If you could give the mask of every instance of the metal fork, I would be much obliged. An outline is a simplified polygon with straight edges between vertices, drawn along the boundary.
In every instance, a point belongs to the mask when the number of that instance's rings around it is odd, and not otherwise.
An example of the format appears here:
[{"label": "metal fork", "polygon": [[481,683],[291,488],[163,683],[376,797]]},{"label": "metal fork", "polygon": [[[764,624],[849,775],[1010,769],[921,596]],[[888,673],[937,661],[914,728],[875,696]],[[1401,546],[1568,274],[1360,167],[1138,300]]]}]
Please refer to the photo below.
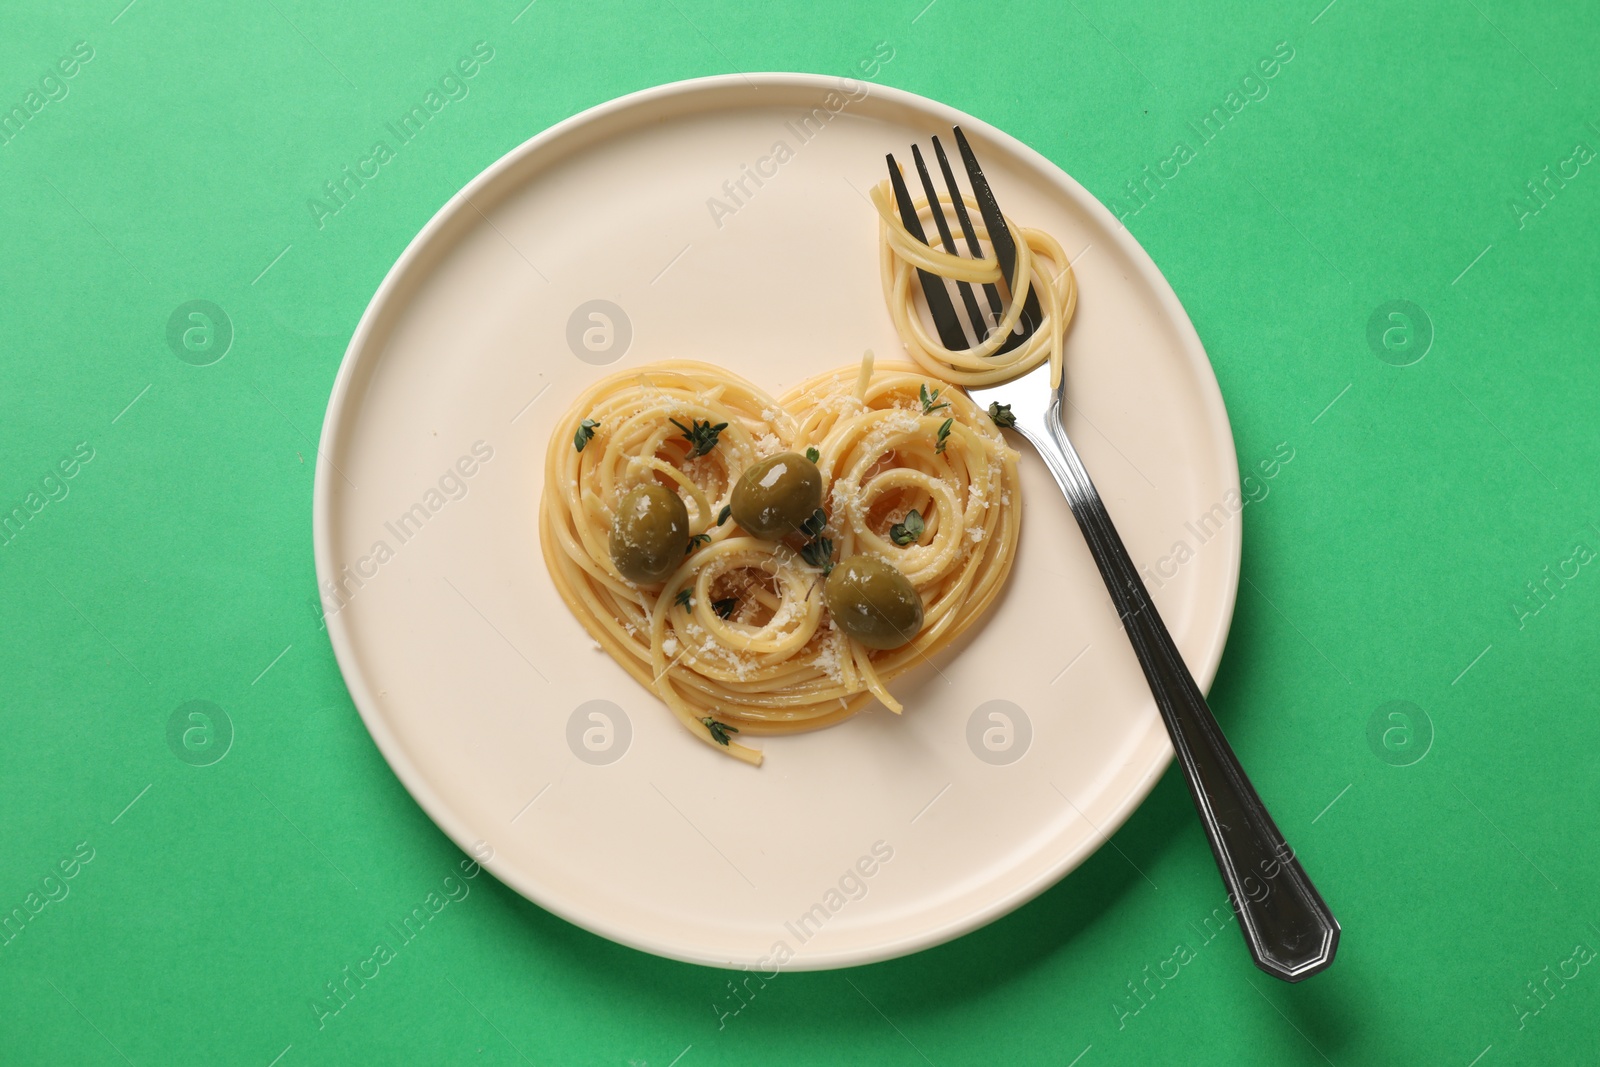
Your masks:
[{"label": "metal fork", "polygon": [[[997,403],[1011,406],[1016,430],[1032,443],[1064,493],[1100,571],[1154,695],[1253,960],[1265,973],[1295,983],[1332,964],[1341,928],[1281,834],[1235,756],[1174,643],[1061,421],[1066,381],[1051,389],[1048,363],[1008,382],[966,391],[981,406]],[[919,271],[923,293],[944,346],[952,350],[969,349],[986,337],[989,328],[969,283],[957,285],[974,336],[971,344],[941,277]],[[953,131],[991,246],[1008,284],[1016,278],[1016,247],[990,187],[960,127]],[[981,245],[938,137],[932,143],[970,256],[981,257]],[[919,148],[912,146],[914,159],[944,251],[960,255]],[[896,160],[890,154],[887,163],[898,209],[910,234],[928,243]],[[1006,343],[1008,349],[1026,340],[1041,325],[1038,304],[1030,288],[1019,326]],[[985,285],[986,302],[997,318],[1004,308],[995,285]]]}]

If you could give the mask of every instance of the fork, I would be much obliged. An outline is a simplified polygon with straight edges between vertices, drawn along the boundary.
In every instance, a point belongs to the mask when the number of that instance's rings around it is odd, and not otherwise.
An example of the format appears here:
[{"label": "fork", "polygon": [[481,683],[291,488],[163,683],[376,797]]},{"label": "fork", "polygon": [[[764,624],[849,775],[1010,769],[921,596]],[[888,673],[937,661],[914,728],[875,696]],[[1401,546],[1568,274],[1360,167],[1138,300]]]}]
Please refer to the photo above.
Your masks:
[{"label": "fork", "polygon": [[[1172,639],[1064,427],[1061,414],[1066,382],[1052,389],[1048,362],[1014,379],[991,387],[966,389],[977,405],[1009,404],[1016,430],[1033,445],[1064,493],[1103,578],[1155,698],[1250,953],[1257,967],[1282,980],[1295,983],[1330,966],[1336,951],[1341,928],[1275,824],[1230,747]],[[992,249],[1008,284],[1016,278],[1016,244],[963,131],[952,130]],[[943,345],[952,351],[973,348],[942,278],[919,270],[921,288]],[[945,151],[935,136],[931,141],[969,256],[982,258],[981,246]],[[913,158],[944,251],[960,254],[919,146],[912,146]],[[893,154],[886,157],[897,208],[908,231],[925,244],[929,242]],[[1023,342],[1041,326],[1038,303],[1030,286],[1019,322],[1001,351]],[[956,284],[976,342],[985,340],[989,327],[970,283]],[[995,284],[983,285],[989,309],[997,319],[1005,308]]]}]

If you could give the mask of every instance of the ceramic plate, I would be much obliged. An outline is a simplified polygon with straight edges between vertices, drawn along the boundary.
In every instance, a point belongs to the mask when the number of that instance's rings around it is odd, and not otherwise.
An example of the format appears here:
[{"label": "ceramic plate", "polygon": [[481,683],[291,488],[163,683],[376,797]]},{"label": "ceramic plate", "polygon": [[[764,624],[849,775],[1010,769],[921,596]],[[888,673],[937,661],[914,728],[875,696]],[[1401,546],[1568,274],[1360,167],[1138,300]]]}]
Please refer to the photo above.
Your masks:
[{"label": "ceramic plate", "polygon": [[320,447],[314,514],[316,560],[333,648],[353,699],[384,757],[433,821],[500,879],[543,907],[597,934],[652,953],[703,964],[814,969],[874,962],[944,942],[1012,910],[1069,873],[1130,815],[1172,756],[1144,680],[1069,510],[1038,458],[1021,442],[1026,510],[1019,556],[1005,594],[964,640],[894,686],[907,714],[876,708],[830,730],[763,740],[766,764],[757,770],[707,749],[590,640],[557,596],[541,559],[536,517],[551,422],[589,382],[616,369],[673,356],[720,363],[778,395],[801,378],[899,348],[879,287],[876,217],[865,194],[884,174],[884,154],[963,125],[1008,215],[1056,236],[1074,259],[1082,296],[1067,344],[1068,428],[1197,680],[1209,687],[1223,649],[1237,588],[1241,532],[1236,457],[1219,387],[1189,318],[1153,262],[1104,207],[1046,158],[986,123],[923,97],[870,84],[812,75],[760,74],[672,83],[596,107],[540,134],[489,167],[441,209],[390,270],[356,330],[333,389]]}]

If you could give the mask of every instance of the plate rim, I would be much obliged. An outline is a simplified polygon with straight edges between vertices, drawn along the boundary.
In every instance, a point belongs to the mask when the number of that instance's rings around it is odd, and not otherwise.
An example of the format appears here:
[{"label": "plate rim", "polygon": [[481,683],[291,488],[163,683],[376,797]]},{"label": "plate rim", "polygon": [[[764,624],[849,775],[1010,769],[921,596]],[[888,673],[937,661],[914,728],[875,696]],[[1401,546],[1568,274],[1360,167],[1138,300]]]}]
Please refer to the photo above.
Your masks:
[{"label": "plate rim", "polygon": [[[951,105],[904,89],[843,76],[800,72],[751,72],[689,78],[640,89],[584,109],[552,125],[503,153],[447,199],[409,242],[385,274],[360,317],[336,373],[319,437],[312,512],[314,566],[320,605],[322,583],[335,574],[332,523],[335,471],[329,458],[352,421],[351,389],[364,360],[382,356],[370,343],[391,302],[431,244],[468,210],[478,210],[472,200],[553,142],[574,130],[625,111],[676,97],[765,86],[841,91],[851,83],[890,103],[933,114],[1000,144],[1049,177],[1081,210],[1096,218],[1128,257],[1176,329],[1184,356],[1204,371],[1200,399],[1207,418],[1221,427],[1232,462],[1224,467],[1224,493],[1240,491],[1237,445],[1215,370],[1186,310],[1156,263],[1114,214],[1062,167],[1015,136]],[[323,617],[343,682],[366,728],[392,772],[435,826],[496,879],[545,911],[612,942],[680,962],[720,968],[755,965],[763,956],[730,958],[612,924],[602,912],[590,912],[543,893],[476,836],[432,786],[388,724],[359,665],[343,613]],[[1069,875],[1110,839],[1142,804],[1174,759],[1170,738],[1161,730],[1157,755],[1094,832],[1031,880],[962,917],[922,931],[862,947],[795,956],[783,970],[822,970],[865,965],[901,957],[954,940],[1020,908]],[[1225,591],[1218,625],[1193,673],[1202,693],[1210,691],[1230,634],[1241,577],[1243,512],[1230,527]]]}]

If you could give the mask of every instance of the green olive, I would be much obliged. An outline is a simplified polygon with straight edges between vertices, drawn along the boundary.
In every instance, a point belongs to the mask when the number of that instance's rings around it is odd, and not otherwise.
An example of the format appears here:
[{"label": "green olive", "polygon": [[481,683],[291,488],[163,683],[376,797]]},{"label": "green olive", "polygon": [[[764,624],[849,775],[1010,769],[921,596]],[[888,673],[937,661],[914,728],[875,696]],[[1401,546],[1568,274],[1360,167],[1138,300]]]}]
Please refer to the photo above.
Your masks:
[{"label": "green olive", "polygon": [[686,507],[678,495],[660,484],[649,484],[636,487],[624,495],[617,509],[610,535],[610,550],[614,564],[625,578],[644,585],[663,581],[682,563],[689,543],[689,525]]},{"label": "green olive", "polygon": [[734,487],[730,501],[732,518],[749,534],[765,540],[777,540],[798,529],[821,505],[823,489],[821,473],[816,464],[796,453],[786,452],[768,458],[749,468]]},{"label": "green olive", "polygon": [[844,560],[834,567],[824,586],[825,602],[836,624],[848,636],[875,650],[898,648],[910,641],[923,626],[924,614],[921,598],[909,580],[896,567],[875,556],[857,555]]}]

